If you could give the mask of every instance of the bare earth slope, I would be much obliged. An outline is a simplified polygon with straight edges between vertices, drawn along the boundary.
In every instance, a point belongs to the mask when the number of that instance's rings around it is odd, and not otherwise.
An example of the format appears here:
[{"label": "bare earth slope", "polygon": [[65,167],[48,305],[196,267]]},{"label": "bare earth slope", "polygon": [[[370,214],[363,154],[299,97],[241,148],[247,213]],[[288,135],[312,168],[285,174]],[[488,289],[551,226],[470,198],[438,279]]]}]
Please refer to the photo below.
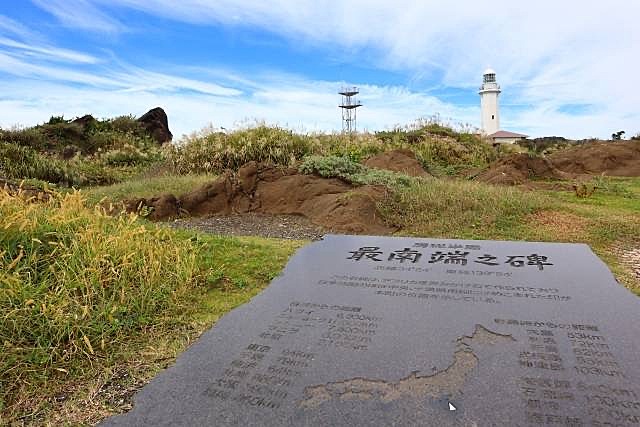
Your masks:
[{"label": "bare earth slope", "polygon": [[383,187],[371,186],[356,187],[337,179],[328,179],[310,175],[299,174],[295,169],[286,169],[250,162],[245,165],[235,174],[229,171],[224,173],[220,178],[191,192],[178,197],[168,194],[148,199],[133,199],[125,202],[128,211],[133,211],[143,207],[151,208],[150,219],[159,220],[185,215],[202,216],[256,213],[281,215],[301,215],[307,218],[314,224],[336,232],[385,235],[395,230],[386,225],[378,215],[376,204],[387,192]]},{"label": "bare earth slope", "polygon": [[379,154],[371,157],[364,162],[364,165],[373,168],[390,170],[393,171],[403,173],[410,176],[432,176],[427,172],[426,172],[411,150],[405,149],[396,149]]},{"label": "bare earth slope", "polygon": [[476,176],[479,181],[495,184],[516,185],[525,183],[528,179],[574,179],[582,175],[628,176],[629,177],[640,176],[640,141],[626,141],[624,142],[601,142],[591,143],[556,152],[546,157],[537,157],[526,154],[514,154],[499,160],[490,165],[488,169]]}]

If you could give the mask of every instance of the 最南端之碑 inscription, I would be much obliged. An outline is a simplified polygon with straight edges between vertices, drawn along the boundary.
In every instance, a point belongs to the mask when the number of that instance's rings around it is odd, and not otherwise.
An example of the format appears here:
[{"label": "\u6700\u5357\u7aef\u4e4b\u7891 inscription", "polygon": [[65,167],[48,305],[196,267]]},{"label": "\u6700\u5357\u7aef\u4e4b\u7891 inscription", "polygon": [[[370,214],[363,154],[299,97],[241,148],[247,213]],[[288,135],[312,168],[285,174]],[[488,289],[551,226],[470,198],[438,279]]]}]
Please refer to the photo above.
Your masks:
[{"label": "\u6700\u5357\u7aef\u4e4b\u7891 inscription", "polygon": [[106,426],[270,425],[274,426],[501,425],[640,425],[640,335],[640,300],[617,283],[608,269],[586,245],[330,235],[298,251],[281,274],[258,297],[229,313],[137,394],[131,412],[104,420]]}]

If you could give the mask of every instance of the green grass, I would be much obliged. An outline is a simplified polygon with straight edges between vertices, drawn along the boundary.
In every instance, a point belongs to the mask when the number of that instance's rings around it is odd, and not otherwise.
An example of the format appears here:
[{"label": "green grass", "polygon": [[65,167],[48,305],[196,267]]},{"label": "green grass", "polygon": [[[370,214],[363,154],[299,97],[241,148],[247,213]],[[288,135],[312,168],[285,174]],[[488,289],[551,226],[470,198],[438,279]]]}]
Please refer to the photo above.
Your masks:
[{"label": "green grass", "polygon": [[2,193],[0,197],[0,289],[0,399],[0,424],[23,421],[78,424],[95,423],[111,408],[123,405],[113,400],[113,394],[134,389],[137,381],[147,380],[227,311],[247,301],[269,283],[279,272],[288,258],[303,242],[245,238],[228,238],[203,235],[195,232],[168,229],[129,217],[112,218],[86,206],[78,193],[46,203],[33,204]]},{"label": "green grass", "polygon": [[226,133],[205,129],[186,138],[167,152],[167,158],[175,173],[218,173],[226,169],[237,169],[248,161],[268,162],[287,166],[292,165],[309,156],[328,156],[345,157],[357,163],[377,153],[400,148],[410,149],[425,168],[436,175],[451,175],[473,168],[483,167],[498,156],[497,151],[489,144],[471,133],[460,132],[436,123],[421,121],[413,125],[389,132],[369,133],[360,133],[352,135],[340,134],[295,133],[285,129],[267,126],[263,124]]},{"label": "green grass", "polygon": [[[572,241],[581,241],[589,244],[594,251],[605,261],[626,287],[640,296],[640,279],[636,276],[621,262],[620,251],[625,248],[628,250],[640,247],[640,178],[607,178],[605,183],[600,183],[598,188],[592,196],[585,198],[579,198],[569,192],[545,192],[546,196],[555,201],[554,212],[569,214],[581,219],[580,231]],[[560,228],[554,231],[549,230],[548,233],[554,234],[555,238],[562,238],[564,232]]]},{"label": "green grass", "polygon": [[203,174],[199,175],[193,174],[188,175],[170,175],[148,178],[139,177],[131,180],[111,185],[84,189],[82,192],[90,203],[97,203],[104,199],[110,202],[117,202],[131,198],[148,198],[165,193],[171,193],[175,195],[183,194],[215,179],[215,175]]},{"label": "green grass", "polygon": [[545,198],[513,188],[497,187],[477,182],[429,178],[427,179],[412,180],[410,186],[398,188],[392,196],[380,204],[380,209],[385,219],[391,224],[401,229],[400,234],[418,236],[479,239],[513,235],[525,216],[537,210],[544,208],[548,202]]},{"label": "green grass", "polygon": [[195,257],[190,242],[177,239],[165,230],[141,226],[132,215],[113,218],[85,206],[79,194],[69,194],[41,203],[32,203],[2,192],[0,196],[0,263],[0,344],[2,348],[0,355],[0,406],[11,404],[13,394],[25,387],[46,382],[58,372],[80,375],[88,369],[87,364],[111,347],[122,342],[134,331],[156,324],[157,318],[171,312],[192,286],[196,271]]},{"label": "green grass", "polygon": [[57,185],[68,187],[81,187],[110,184],[127,180],[164,159],[162,151],[137,121],[131,117],[124,116],[109,120],[95,120],[82,126],[59,117],[52,117],[48,123],[25,129],[0,130],[0,177],[17,180],[34,179]]},{"label": "green grass", "polygon": [[380,211],[387,222],[402,229],[396,234],[428,237],[587,243],[608,265],[624,285],[640,296],[640,280],[621,259],[621,251],[640,247],[640,178],[598,178],[598,189],[591,197],[582,198],[569,191],[521,190],[517,188],[496,186],[456,179],[446,180],[429,179],[411,180],[409,187],[397,187],[393,195],[379,204]]},{"label": "green grass", "polygon": [[[29,203],[3,195],[0,201],[0,315],[4,321],[0,326],[0,424],[27,422],[57,424],[91,424],[126,406],[132,392],[173,361],[176,356],[224,314],[255,296],[280,272],[290,255],[307,242],[273,239],[221,237],[190,231],[168,229],[131,217],[110,218],[92,206],[104,198],[113,202],[132,197],[149,197],[168,192],[180,194],[215,178],[211,175],[184,175],[135,179],[111,186],[90,188],[44,204]],[[459,179],[416,179],[386,174],[378,175],[354,161],[365,150],[335,157],[307,158],[307,172],[340,177],[358,183],[383,183],[395,191],[378,205],[383,216],[391,224],[401,227],[400,235],[447,238],[587,242],[629,289],[640,294],[640,282],[619,259],[619,248],[640,246],[640,178],[596,178],[598,189],[591,197],[581,198],[568,191],[526,191],[510,187],[500,187]]]}]

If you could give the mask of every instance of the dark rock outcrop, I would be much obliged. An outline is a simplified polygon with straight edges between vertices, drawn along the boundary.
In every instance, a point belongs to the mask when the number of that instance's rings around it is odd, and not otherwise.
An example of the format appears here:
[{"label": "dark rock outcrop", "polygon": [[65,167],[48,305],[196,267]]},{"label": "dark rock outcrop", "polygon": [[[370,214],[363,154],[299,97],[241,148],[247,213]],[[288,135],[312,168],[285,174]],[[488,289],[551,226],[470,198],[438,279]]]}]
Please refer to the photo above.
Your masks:
[{"label": "dark rock outcrop", "polygon": [[168,118],[164,110],[160,106],[152,109],[137,119],[151,135],[154,140],[160,144],[166,143],[171,141],[173,136],[169,129],[168,122]]},{"label": "dark rock outcrop", "polygon": [[78,125],[83,129],[89,124],[96,122],[96,120],[92,115],[88,114],[81,117],[74,119],[71,123]]}]

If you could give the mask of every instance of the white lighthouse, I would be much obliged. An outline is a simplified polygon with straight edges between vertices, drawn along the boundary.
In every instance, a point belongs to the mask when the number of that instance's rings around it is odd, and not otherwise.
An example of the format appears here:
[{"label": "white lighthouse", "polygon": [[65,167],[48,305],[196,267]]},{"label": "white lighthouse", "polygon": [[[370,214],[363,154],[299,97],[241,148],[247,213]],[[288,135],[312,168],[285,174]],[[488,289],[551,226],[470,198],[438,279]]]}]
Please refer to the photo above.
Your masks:
[{"label": "white lighthouse", "polygon": [[498,99],[501,92],[500,86],[496,83],[496,74],[494,70],[489,68],[483,73],[483,83],[479,90],[479,93],[481,101],[481,126],[482,132],[486,135],[492,135],[500,130],[499,113],[499,104]]}]

